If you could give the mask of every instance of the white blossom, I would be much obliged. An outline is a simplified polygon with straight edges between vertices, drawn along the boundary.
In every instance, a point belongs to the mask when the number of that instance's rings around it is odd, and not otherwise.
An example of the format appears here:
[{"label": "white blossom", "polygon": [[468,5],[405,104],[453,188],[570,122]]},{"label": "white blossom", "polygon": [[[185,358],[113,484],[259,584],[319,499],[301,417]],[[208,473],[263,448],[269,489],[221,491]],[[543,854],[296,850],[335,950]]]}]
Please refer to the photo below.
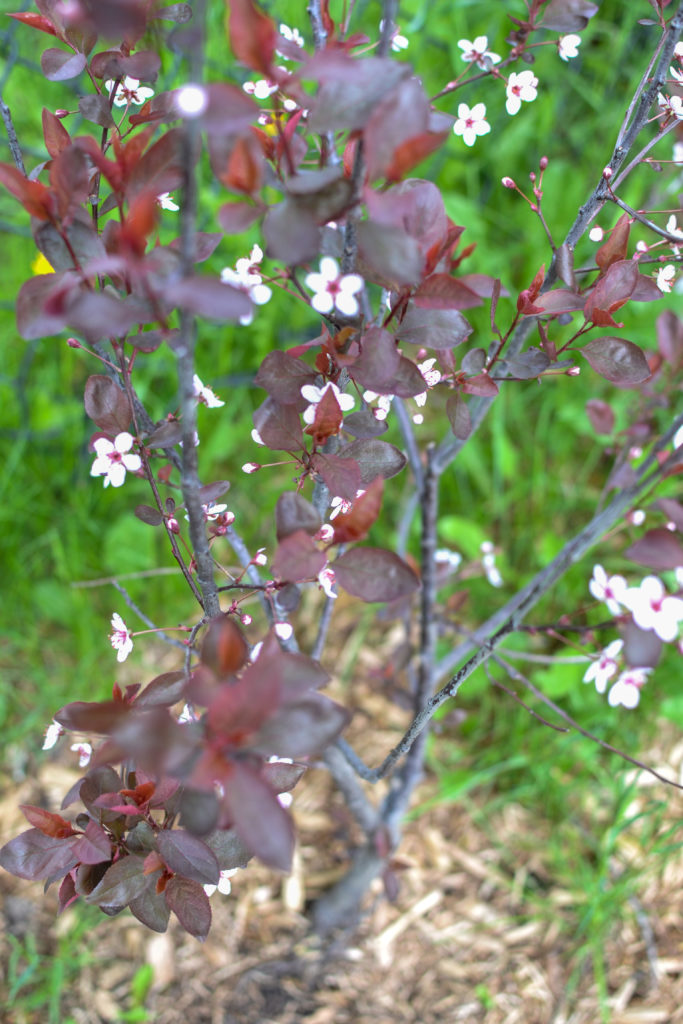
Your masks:
[{"label": "white blossom", "polygon": [[78,753],[79,757],[78,764],[80,768],[86,767],[90,762],[92,754],[92,747],[90,743],[86,742],[80,742],[71,745],[70,748],[73,751]]},{"label": "white blossom", "polygon": [[128,454],[134,443],[134,439],[130,433],[124,431],[118,434],[113,442],[103,437],[98,438],[93,445],[96,454],[96,458],[90,470],[90,476],[105,476],[104,486],[121,487],[125,481],[126,471],[136,472],[141,468],[142,462],[140,456],[136,454]]},{"label": "white blossom", "polygon": [[44,741],[42,747],[43,750],[51,750],[55,745],[60,737],[65,731],[61,725],[53,720],[51,724],[46,729],[44,735]]},{"label": "white blossom", "polygon": [[638,705],[640,697],[640,689],[646,684],[650,668],[631,668],[622,673],[611,688],[608,697],[608,702],[612,707],[622,705],[630,710]]},{"label": "white blossom", "polygon": [[[113,101],[114,106],[142,105],[149,99],[154,96],[154,90],[140,85],[140,80],[129,76],[125,76],[118,84]],[[105,87],[110,94],[116,82],[113,78],[104,82]]]},{"label": "white blossom", "polygon": [[204,385],[196,373],[193,377],[193,383],[194,393],[199,403],[203,404],[209,408],[215,408],[224,406],[225,402],[219,399],[211,388]]},{"label": "white blossom", "polygon": [[110,643],[117,652],[117,661],[120,663],[126,660],[133,648],[133,643],[132,634],[119,614],[114,612],[111,619],[111,623],[112,631],[109,636]]},{"label": "white blossom", "polygon": [[303,415],[304,422],[309,425],[313,423],[315,418],[316,408],[326,392],[331,389],[336,400],[342,412],[350,411],[355,405],[354,395],[341,392],[337,385],[332,382],[329,382],[321,388],[314,385],[305,385],[301,387],[301,393],[303,398],[310,403]]},{"label": "white blossom", "polygon": [[560,37],[558,43],[558,52],[561,59],[567,61],[578,56],[578,47],[581,42],[581,36],[574,34],[570,34]]},{"label": "white blossom", "polygon": [[342,275],[337,261],[331,257],[323,257],[320,262],[320,272],[309,273],[305,279],[306,286],[315,292],[311,302],[312,307],[320,314],[329,314],[335,308],[344,315],[355,316],[358,312],[359,307],[356,294],[362,290],[364,282],[358,274],[352,274]]},{"label": "white blossom", "polygon": [[588,683],[594,680],[596,689],[600,693],[604,693],[609,679],[617,672],[618,666],[617,659],[623,646],[623,640],[617,639],[610,643],[589,666],[583,677],[583,682]]},{"label": "white blossom", "polygon": [[175,212],[179,211],[180,207],[174,200],[169,192],[165,192],[157,196],[157,202],[162,209],[164,209]]},{"label": "white blossom", "polygon": [[[241,258],[236,261],[235,269],[225,267],[221,272],[221,280],[245,292],[253,303],[258,306],[266,304],[271,297],[272,291],[263,281],[260,264],[263,259],[263,251],[258,245],[254,245],[248,257]],[[240,324],[249,325],[253,319],[253,311],[240,317]]]},{"label": "white blossom", "polygon": [[338,596],[334,588],[336,577],[334,569],[327,564],[318,575],[318,581],[319,585],[327,597],[335,600]]},{"label": "white blossom", "polygon": [[490,132],[490,124],[485,120],[486,108],[485,103],[477,103],[472,109],[466,103],[460,103],[458,107],[458,117],[453,126],[454,134],[462,137],[465,144],[469,147],[473,146],[477,138]]},{"label": "white blossom", "polygon": [[671,292],[672,286],[676,276],[676,270],[674,264],[668,264],[665,266],[660,268],[657,272],[656,283],[660,291],[667,293]]},{"label": "white blossom", "polygon": [[624,603],[624,598],[627,588],[626,579],[618,574],[608,578],[603,566],[597,563],[593,569],[593,576],[589,583],[589,590],[596,599],[605,603],[611,614],[615,616],[621,614],[621,607]]},{"label": "white blossom", "polygon": [[487,71],[490,64],[496,64],[500,62],[501,58],[498,54],[488,50],[488,40],[487,36],[478,36],[472,41],[465,39],[459,40],[457,44],[463,51],[461,58],[467,63],[476,63],[478,67]]},{"label": "white blossom", "polygon": [[639,587],[629,588],[624,596],[624,603],[631,612],[636,625],[643,630],[653,630],[663,642],[672,642],[677,636],[679,624],[683,619],[683,599],[668,595],[661,580],[652,574],[644,578]]},{"label": "white blossom", "polygon": [[525,70],[519,73],[511,73],[507,83],[506,92],[507,96],[506,105],[507,112],[511,115],[517,114],[521,107],[522,102],[530,102],[536,99],[537,93],[538,80],[531,70]]},{"label": "white blossom", "polygon": [[220,870],[219,880],[217,885],[213,884],[204,884],[203,888],[207,896],[211,896],[217,891],[223,895],[229,895],[231,892],[231,883],[230,879],[235,875],[238,869]]}]

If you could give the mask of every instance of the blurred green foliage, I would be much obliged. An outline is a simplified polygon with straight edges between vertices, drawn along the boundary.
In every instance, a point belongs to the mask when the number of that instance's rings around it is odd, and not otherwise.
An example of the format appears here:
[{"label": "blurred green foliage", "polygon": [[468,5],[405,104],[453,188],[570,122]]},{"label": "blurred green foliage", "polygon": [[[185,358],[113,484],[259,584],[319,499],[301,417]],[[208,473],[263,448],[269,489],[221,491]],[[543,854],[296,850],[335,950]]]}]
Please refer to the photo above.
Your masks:
[{"label": "blurred green foliage", "polygon": [[[121,490],[105,489],[89,476],[88,438],[93,429],[81,405],[84,382],[98,366],[56,337],[28,344],[17,336],[12,305],[35,255],[27,217],[3,189],[0,193],[3,264],[0,315],[3,356],[0,372],[0,563],[3,569],[0,654],[0,717],[5,745],[36,750],[53,711],[68,699],[105,697],[118,671],[107,637],[111,612],[117,609],[135,630],[139,624],[110,584],[86,589],[78,584],[116,575],[158,625],[174,625],[194,613],[179,574],[128,576],[174,567],[163,535],[133,517],[134,505],[149,501],[143,481],[129,480]],[[629,97],[645,67],[657,29],[635,24],[652,10],[644,0],[624,8],[620,0],[605,0],[583,34],[578,59],[563,63],[553,43],[535,49],[538,99],[510,118],[502,83],[486,79],[436,101],[437,108],[455,116],[459,102],[485,102],[492,131],[469,149],[455,136],[414,173],[439,184],[450,216],[467,229],[461,245],[477,244],[462,270],[499,276],[511,297],[498,304],[498,323],[504,329],[514,313],[514,297],[551,255],[541,226],[518,196],[502,187],[500,178],[509,174],[524,189],[542,154],[550,159],[544,182],[544,212],[556,242],[561,241],[606,164]],[[467,621],[479,623],[552,557],[594,511],[613,461],[584,414],[587,398],[604,398],[614,406],[619,430],[628,425],[636,397],[630,391],[618,391],[583,367],[581,375],[508,385],[443,482],[439,542],[476,561],[482,540],[495,541],[505,586],[495,591],[481,575],[468,581]],[[612,787],[616,808],[624,805],[615,762],[586,740],[553,732],[532,719],[480,671],[464,688],[459,703],[468,715],[452,743],[433,742],[430,765],[441,777],[441,800],[461,800],[474,792],[536,805],[552,820],[566,817],[566,785]],[[224,410],[200,410],[200,466],[204,478],[232,480],[228,503],[250,548],[273,542],[272,511],[277,496],[294,474],[291,465],[243,478],[239,466],[259,453],[249,438],[252,411],[263,395],[248,384],[266,352],[314,338],[320,326],[305,303],[275,288],[272,302],[258,310],[251,327],[199,325],[198,374],[227,401]],[[522,0],[402,0],[398,23],[411,45],[397,58],[413,62],[431,96],[464,69],[457,40],[487,33],[490,48],[504,55],[510,26],[504,12],[524,17]],[[522,665],[536,685],[598,735],[634,752],[643,747],[658,711],[683,723],[683,702],[676,694],[672,654],[668,654],[644,692],[639,713],[608,709],[603,698],[581,683],[581,664]],[[0,23],[1,86],[30,168],[46,158],[40,126],[40,106],[73,108],[86,82],[59,84],[45,82],[34,62],[48,39],[4,18]],[[165,348],[139,361],[138,388],[154,419],[176,409],[173,353]],[[548,622],[587,605],[591,562],[586,560],[557,585],[533,618]],[[224,4],[210,0],[206,77],[242,83],[249,76],[232,61],[224,36]],[[622,195],[633,207],[667,208],[676,200],[663,189],[663,178],[646,166],[633,175]],[[405,474],[387,484],[384,517],[372,536],[385,544],[396,527],[411,484]],[[625,336],[651,350],[654,346],[653,305],[627,306]],[[224,238],[205,269],[215,272],[246,254],[259,235],[255,229],[238,238]],[[199,227],[218,231],[216,211],[230,196],[205,174]],[[309,38],[303,0],[272,0],[265,9]],[[443,396],[436,391],[417,438],[439,440],[447,429]],[[358,0],[351,28],[376,40],[381,4]],[[180,56],[167,48],[158,88],[177,86],[185,73]],[[148,679],[157,671],[141,640],[124,671]],[[488,304],[467,314],[476,328],[471,343],[487,346],[490,336]],[[615,572],[627,568],[607,538],[596,555]],[[576,252],[577,265],[590,260],[596,247],[585,239]],[[164,213],[161,240],[173,238],[175,214]],[[611,228],[620,211],[604,209],[597,222]],[[0,0],[0,14],[31,5]],[[11,159],[4,135],[0,140],[0,159]],[[668,141],[654,155],[671,158]],[[527,640],[512,637],[507,647],[520,648]],[[338,17],[341,4],[331,0],[332,16]]]}]

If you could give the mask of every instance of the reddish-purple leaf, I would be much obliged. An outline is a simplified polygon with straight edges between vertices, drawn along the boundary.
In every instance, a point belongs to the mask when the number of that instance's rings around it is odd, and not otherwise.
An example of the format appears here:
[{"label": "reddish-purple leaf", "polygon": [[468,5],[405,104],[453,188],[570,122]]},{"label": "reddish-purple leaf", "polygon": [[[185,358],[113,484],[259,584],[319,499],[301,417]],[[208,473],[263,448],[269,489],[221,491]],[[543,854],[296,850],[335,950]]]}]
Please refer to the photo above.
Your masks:
[{"label": "reddish-purple leaf", "polygon": [[656,507],[663,511],[669,520],[675,524],[677,530],[683,532],[683,505],[674,499],[668,498],[661,498],[656,501]]},{"label": "reddish-purple leaf", "polygon": [[630,219],[628,214],[624,213],[619,219],[603,245],[597,250],[595,258],[598,267],[604,272],[615,262],[626,260],[628,255],[628,241],[630,230]]},{"label": "reddish-purple leaf", "polygon": [[175,306],[208,319],[237,321],[251,313],[252,305],[246,293],[215,278],[204,276],[192,275],[178,282],[171,282],[165,290],[165,298]]},{"label": "reddish-purple leaf", "polygon": [[670,570],[683,566],[683,546],[674,533],[666,528],[656,528],[649,531],[625,551],[626,557],[639,564],[658,571]]},{"label": "reddish-purple leaf", "polygon": [[[440,191],[434,183],[417,179],[410,179],[385,192],[368,191],[365,196],[369,216],[375,222],[394,226],[407,233],[416,240],[423,255],[431,254],[429,269],[433,269],[432,261],[435,252],[439,252],[448,235],[449,225]],[[464,229],[456,229],[459,233]]]},{"label": "reddish-purple leaf", "polygon": [[311,468],[320,475],[328,488],[331,496],[339,496],[349,501],[353,500],[360,485],[360,468],[355,460],[317,452],[311,459]]},{"label": "reddish-purple leaf", "polygon": [[153,679],[136,697],[134,702],[136,707],[142,706],[147,707],[163,706],[170,707],[177,703],[183,698],[185,685],[185,673],[181,671],[162,673]]},{"label": "reddish-purple leaf", "polygon": [[162,933],[167,930],[170,912],[164,893],[157,893],[155,889],[151,887],[134,899],[128,905],[131,912],[141,923],[155,932]]},{"label": "reddish-purple leaf", "polygon": [[526,351],[510,358],[505,361],[509,372],[514,378],[521,379],[531,379],[536,378],[542,374],[550,364],[550,360],[544,351],[537,348],[531,348]]},{"label": "reddish-purple leaf", "polygon": [[416,307],[439,309],[450,309],[461,310],[482,305],[482,299],[477,293],[466,285],[462,280],[458,280],[445,273],[436,273],[425,279],[413,296],[413,300]]},{"label": "reddish-purple leaf", "polygon": [[182,438],[182,423],[178,420],[163,421],[145,440],[146,446],[152,448],[169,448],[178,443]]},{"label": "reddish-purple leaf", "polygon": [[309,404],[301,397],[301,386],[315,383],[316,372],[302,360],[280,350],[273,350],[265,357],[254,379],[255,384],[265,389],[277,402],[289,405],[293,405],[302,410]]},{"label": "reddish-purple leaf", "polygon": [[86,56],[82,53],[74,53],[55,48],[48,48],[41,53],[40,62],[43,73],[47,79],[54,82],[67,80],[78,76],[86,66]]},{"label": "reddish-purple leaf", "polygon": [[[560,288],[540,294],[533,300],[532,306],[548,314],[557,314],[571,312],[583,309],[585,302],[585,297],[567,288]],[[523,315],[535,315],[524,310]]]},{"label": "reddish-purple leaf", "polygon": [[417,285],[421,279],[424,266],[424,259],[417,241],[413,238],[401,227],[384,224],[371,220],[364,220],[357,225],[358,248],[362,263],[358,269],[364,276],[388,288],[398,288],[404,285]]},{"label": "reddish-purple leaf", "polygon": [[58,154],[71,145],[71,138],[62,121],[46,108],[43,108],[42,115],[43,131],[46,147],[51,157],[56,157]]},{"label": "reddish-purple leaf", "polygon": [[328,48],[307,60],[300,71],[301,78],[319,80],[321,85],[309,112],[308,127],[313,132],[322,134],[329,131],[363,128],[380,101],[397,86],[401,80],[410,76],[410,68],[406,65],[387,58],[372,57],[361,60],[348,56],[340,50],[335,51]]},{"label": "reddish-purple leaf", "polygon": [[67,874],[64,878],[60,886],[58,897],[58,914],[60,914],[72,904],[78,897],[75,887],[74,880],[71,874]]},{"label": "reddish-purple leaf", "polygon": [[93,94],[79,98],[78,107],[79,111],[83,117],[92,122],[106,128],[112,127],[114,123],[111,112],[107,96],[100,94]]},{"label": "reddish-purple leaf", "polygon": [[207,936],[211,925],[212,917],[210,903],[202,884],[196,881],[176,875],[169,880],[164,891],[164,896],[167,904],[171,911],[175,913],[181,925],[189,934],[203,942]]},{"label": "reddish-purple leaf", "polygon": [[343,554],[332,563],[338,584],[350,593],[368,602],[392,601],[410,594],[420,587],[419,579],[407,563],[392,552],[384,549],[363,547],[350,550]]},{"label": "reddish-purple leaf", "polygon": [[377,518],[381,508],[383,489],[383,480],[381,476],[377,476],[364,492],[354,501],[351,510],[343,512],[334,519],[333,543],[352,543],[364,539]]},{"label": "reddish-purple leaf", "polygon": [[290,266],[311,261],[318,255],[320,248],[321,230],[313,214],[305,210],[293,199],[287,199],[282,202],[270,207],[263,222],[263,233],[267,243],[267,253],[272,259],[281,260]]},{"label": "reddish-purple leaf", "polygon": [[266,446],[275,450],[300,451],[305,447],[299,414],[295,405],[281,403],[268,396],[259,408],[254,411],[253,418],[254,425]]},{"label": "reddish-purple leaf", "polygon": [[675,368],[679,368],[683,362],[683,320],[671,310],[665,310],[657,319],[656,323],[658,346],[661,355]]},{"label": "reddish-purple leaf", "polygon": [[412,397],[426,391],[425,379],[413,361],[405,357],[400,357],[398,368],[387,386],[390,393],[402,398]]},{"label": "reddish-purple leaf", "polygon": [[271,562],[271,568],[273,575],[281,580],[289,582],[297,582],[314,578],[321,572],[327,562],[327,558],[324,552],[319,550],[312,538],[303,529],[299,529],[280,541]]},{"label": "reddish-purple leaf", "polygon": [[148,525],[157,526],[163,522],[163,517],[159,510],[151,506],[140,504],[134,509],[134,513],[137,518]]},{"label": "reddish-purple leaf", "polygon": [[69,838],[74,832],[72,824],[60,816],[37,806],[23,804],[18,806],[29,823],[48,836],[60,839]]},{"label": "reddish-purple leaf", "polygon": [[450,349],[462,343],[472,332],[472,327],[459,311],[451,309],[426,309],[417,307],[411,304],[406,314],[397,329],[397,333],[402,341],[417,345],[434,349]]},{"label": "reddish-purple leaf", "polygon": [[614,336],[607,336],[595,339],[585,345],[580,351],[595,371],[607,380],[624,387],[636,386],[644,382],[652,375],[646,358],[641,349],[631,342]]},{"label": "reddish-purple leaf", "polygon": [[168,867],[177,874],[203,884],[217,884],[219,879],[219,867],[215,856],[211,849],[201,840],[183,829],[174,828],[162,830],[157,837],[158,850]]},{"label": "reddish-purple leaf", "polygon": [[606,402],[598,399],[589,399],[586,404],[586,411],[592,426],[597,433],[609,435],[614,430],[615,416],[613,410]]},{"label": "reddish-purple leaf", "polygon": [[[220,829],[213,832],[205,838],[205,843],[214,853],[218,862],[220,870],[229,870],[240,867],[245,867],[253,855],[252,851],[245,845],[234,829]],[[289,765],[290,768],[296,767]]]},{"label": "reddish-purple leaf", "polygon": [[[94,262],[100,264],[108,257],[102,240],[94,228],[92,220],[83,210],[76,210],[70,218],[70,223],[59,232],[51,223],[45,222],[34,223],[33,232],[36,244],[55,271],[73,270],[75,257],[83,268],[90,268]],[[52,285],[57,285],[53,275]]]},{"label": "reddish-purple leaf", "polygon": [[379,436],[388,430],[388,426],[385,421],[377,419],[366,404],[360,411],[354,412],[345,417],[344,422],[344,431],[360,439],[366,439]]},{"label": "reddish-purple leaf", "polygon": [[622,260],[611,264],[604,277],[600,279],[587,298],[584,308],[584,314],[587,320],[603,323],[600,314],[611,314],[623,306],[632,295],[639,279],[638,265],[631,260]]},{"label": "reddish-purple leaf", "polygon": [[131,419],[131,412],[129,400],[126,394],[113,379],[97,374],[89,377],[86,383],[84,397],[84,402],[86,413],[102,431],[114,435],[127,430]]},{"label": "reddish-purple leaf", "polygon": [[407,462],[406,456],[395,446],[387,442],[374,439],[359,439],[342,448],[339,453],[341,457],[354,459],[358,463],[361,474],[361,485],[367,485],[378,477],[388,479],[398,474],[405,466]]},{"label": "reddish-purple leaf", "polygon": [[564,34],[580,32],[585,28],[589,21],[598,11],[598,5],[587,0],[551,0],[542,10],[542,27]]},{"label": "reddish-purple leaf", "polygon": [[209,628],[202,642],[201,655],[201,661],[219,676],[230,675],[242,668],[248,659],[249,649],[244,635],[235,618],[227,613],[222,613],[211,621]]},{"label": "reddish-purple leaf", "polygon": [[409,140],[427,132],[430,113],[430,105],[422,85],[416,78],[404,78],[391,90],[375,108],[367,122],[365,129],[365,155],[368,177],[372,180],[385,175],[387,171],[392,165],[396,150]]},{"label": "reddish-purple leaf", "polygon": [[[251,747],[270,757],[276,752],[278,756],[296,758],[321,752],[337,738],[350,721],[351,715],[346,709],[319,693],[309,692],[284,706],[266,721],[252,740]],[[255,850],[256,855],[260,856],[259,851]]]},{"label": "reddish-purple leaf", "polygon": [[454,436],[460,440],[465,441],[469,436],[472,429],[470,413],[466,403],[460,394],[456,391],[452,391],[449,395],[446,404],[446,413]]},{"label": "reddish-purple leaf", "polygon": [[0,866],[18,877],[30,880],[35,880],[54,875],[58,878],[72,869],[78,862],[78,857],[74,851],[73,839],[67,840],[48,836],[35,827],[10,840],[0,851]]},{"label": "reddish-purple leaf", "polygon": [[256,220],[263,214],[263,210],[259,207],[245,201],[225,203],[218,211],[218,221],[225,232],[230,235],[241,234]]},{"label": "reddish-purple leaf", "polygon": [[398,369],[401,356],[397,346],[395,337],[387,330],[377,327],[373,327],[364,332],[360,340],[360,355],[349,369],[353,378],[365,387],[380,393],[390,393],[392,379]]},{"label": "reddish-purple leaf", "polygon": [[463,381],[460,387],[462,393],[476,395],[481,397],[494,398],[498,393],[498,385],[491,378],[487,372],[482,372]]},{"label": "reddish-purple leaf", "polygon": [[291,791],[296,785],[309,766],[302,763],[292,763],[280,761],[264,763],[261,774],[271,787],[278,794]]},{"label": "reddish-purple leaf", "polygon": [[274,791],[266,781],[245,763],[235,761],[232,765],[232,771],[225,787],[223,802],[229,813],[240,837],[255,856],[268,866],[284,871],[290,871],[294,847],[294,830],[290,816],[281,806]]},{"label": "reddish-purple leaf", "polygon": [[[195,232],[194,237],[194,252],[193,261],[196,263],[203,262],[211,256],[222,239],[222,233]],[[178,238],[173,240],[169,243],[169,247],[174,250],[180,251],[181,245],[180,239]]]},{"label": "reddish-purple leaf", "polygon": [[91,892],[84,897],[87,903],[100,906],[118,907],[126,905],[138,897],[153,884],[153,875],[144,875],[144,862],[142,858],[137,856],[124,856],[109,867],[100,881]]},{"label": "reddish-purple leaf", "polygon": [[34,340],[53,335],[61,331],[66,324],[66,315],[61,311],[45,311],[45,303],[60,282],[62,275],[49,274],[35,276],[22,284],[16,300],[16,316],[18,332],[26,340]]},{"label": "reddish-purple leaf", "polygon": [[87,733],[108,734],[128,716],[131,709],[129,705],[121,701],[112,700],[101,702],[73,702],[65,706],[56,713],[55,718],[63,727],[72,731]]},{"label": "reddish-purple leaf", "polygon": [[569,289],[574,290],[578,287],[574,270],[574,250],[564,242],[555,252],[555,266],[558,276]]},{"label": "reddish-purple leaf", "polygon": [[277,37],[277,32],[274,22],[250,0],[230,0],[229,6],[228,31],[231,48],[237,60],[267,77],[270,75]]},{"label": "reddish-purple leaf", "polygon": [[310,502],[297,492],[286,491],[279,496],[276,506],[276,535],[279,542],[298,531],[304,531],[312,536],[319,530],[322,523],[319,513]]},{"label": "reddish-purple leaf", "polygon": [[85,834],[78,841],[74,847],[80,862],[91,865],[109,862],[112,857],[112,845],[111,840],[103,828],[91,819],[86,826]]}]

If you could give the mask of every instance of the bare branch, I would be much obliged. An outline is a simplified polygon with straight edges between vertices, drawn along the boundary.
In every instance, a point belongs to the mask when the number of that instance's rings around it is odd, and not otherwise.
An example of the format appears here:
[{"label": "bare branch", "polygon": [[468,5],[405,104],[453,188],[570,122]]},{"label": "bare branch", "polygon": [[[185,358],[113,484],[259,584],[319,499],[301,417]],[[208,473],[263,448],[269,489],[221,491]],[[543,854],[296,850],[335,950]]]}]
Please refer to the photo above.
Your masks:
[{"label": "bare branch", "polygon": [[10,110],[0,94],[0,113],[4,123],[10,149],[16,168],[26,177],[26,171],[21,150],[12,118]]}]

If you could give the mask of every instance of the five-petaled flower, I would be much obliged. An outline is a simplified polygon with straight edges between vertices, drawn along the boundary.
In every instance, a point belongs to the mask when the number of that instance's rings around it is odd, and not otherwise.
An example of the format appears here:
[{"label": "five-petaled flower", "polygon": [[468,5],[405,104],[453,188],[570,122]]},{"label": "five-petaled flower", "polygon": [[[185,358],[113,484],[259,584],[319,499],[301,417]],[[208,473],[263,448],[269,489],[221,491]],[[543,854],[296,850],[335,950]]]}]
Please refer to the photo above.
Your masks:
[{"label": "five-petaled flower", "polygon": [[132,435],[125,431],[118,434],[113,441],[103,437],[98,438],[93,444],[96,456],[90,472],[91,476],[105,476],[104,486],[121,487],[125,480],[126,471],[136,472],[140,469],[142,464],[140,456],[136,454],[129,454],[134,442]]},{"label": "five-petaled flower", "polygon": [[121,663],[126,660],[133,648],[133,643],[132,634],[121,617],[118,613],[113,613],[111,621],[112,631],[109,636],[110,643],[117,652],[117,661]]},{"label": "five-petaled flower", "polygon": [[529,102],[535,100],[537,93],[538,80],[531,70],[525,70],[519,73],[511,73],[507,83],[506,92],[507,96],[506,105],[507,112],[511,115],[517,114],[521,107],[522,101]]},{"label": "five-petaled flower", "polygon": [[490,124],[485,120],[486,106],[482,103],[477,103],[472,109],[466,103],[460,103],[458,107],[458,117],[453,126],[454,134],[462,137],[465,144],[470,147],[474,145],[476,138],[490,132]]},{"label": "five-petaled flower", "polygon": [[488,41],[487,36],[480,36],[471,41],[464,39],[459,40],[457,44],[463,51],[462,56],[462,60],[468,63],[476,62],[477,66],[484,70],[488,70],[488,66],[499,63],[501,59],[499,55],[487,49],[488,45]]},{"label": "five-petaled flower", "polygon": [[629,709],[633,709],[639,704],[640,690],[646,683],[650,668],[631,668],[622,673],[611,688],[608,697],[608,703],[612,706],[622,705]]},{"label": "five-petaled flower", "polygon": [[[271,297],[272,291],[263,281],[260,265],[263,259],[263,250],[256,244],[252,247],[249,257],[240,258],[236,262],[234,270],[226,267],[221,272],[221,280],[238,288],[247,293],[253,304],[261,306],[267,303]],[[253,318],[253,311],[240,317],[240,324],[249,325]]]},{"label": "five-petaled flower", "polygon": [[667,115],[667,121],[670,114],[678,120],[683,119],[683,99],[680,95],[674,94],[670,96],[660,92],[658,95],[658,105],[662,111]]},{"label": "five-petaled flower", "polygon": [[656,283],[659,290],[665,293],[671,292],[673,283],[676,276],[675,266],[672,264],[668,264],[665,266],[660,268],[657,272]]},{"label": "five-petaled flower", "polygon": [[306,286],[315,292],[311,302],[312,307],[320,314],[329,314],[335,308],[344,315],[353,316],[357,314],[359,307],[356,295],[363,287],[363,279],[357,274],[342,275],[337,261],[331,257],[323,257],[320,262],[320,272],[309,273],[305,280]]},{"label": "five-petaled flower", "polygon": [[683,599],[668,595],[661,580],[652,574],[644,578],[639,587],[629,588],[624,595],[623,602],[630,611],[637,626],[644,630],[653,630],[662,641],[671,642],[677,637],[679,623],[683,621]]},{"label": "five-petaled flower", "polygon": [[617,659],[623,646],[623,639],[618,639],[611,642],[589,666],[583,677],[583,682],[588,683],[594,680],[596,689],[600,693],[604,693],[608,681],[616,672],[618,668],[618,663]]},{"label": "five-petaled flower", "polygon": [[231,883],[230,879],[235,875],[238,869],[225,869],[220,871],[218,884],[205,884],[203,887],[207,897],[212,895],[217,891],[223,895],[229,895],[231,892]]},{"label": "five-petaled flower", "polygon": [[167,210],[175,212],[179,211],[179,206],[171,196],[170,192],[164,192],[157,196],[156,200],[160,207]]},{"label": "five-petaled flower", "polygon": [[209,408],[214,408],[224,406],[225,402],[219,398],[211,388],[203,384],[199,377],[196,373],[193,377],[193,387],[195,396],[199,403],[206,405]]},{"label": "five-petaled flower", "polygon": [[602,565],[596,564],[593,570],[593,576],[589,583],[589,590],[596,599],[605,603],[611,614],[616,616],[620,614],[627,588],[626,580],[621,575],[615,575],[608,578]]},{"label": "five-petaled flower", "polygon": [[314,423],[315,417],[316,407],[323,397],[326,392],[331,389],[334,396],[342,412],[348,411],[354,407],[355,401],[353,395],[341,392],[337,385],[332,382],[329,382],[321,388],[314,385],[305,385],[301,387],[301,394],[304,399],[310,403],[303,415],[304,422],[309,425]]},{"label": "five-petaled flower", "polygon": [[[142,105],[149,99],[154,96],[154,90],[140,85],[140,80],[126,75],[123,80],[118,83],[113,102],[115,106]],[[104,82],[105,87],[111,95],[112,88],[116,85],[116,81],[112,79]]]},{"label": "five-petaled flower", "polygon": [[558,41],[558,52],[561,59],[565,61],[575,58],[578,54],[578,47],[581,42],[581,36],[574,34],[569,34],[560,37]]}]

